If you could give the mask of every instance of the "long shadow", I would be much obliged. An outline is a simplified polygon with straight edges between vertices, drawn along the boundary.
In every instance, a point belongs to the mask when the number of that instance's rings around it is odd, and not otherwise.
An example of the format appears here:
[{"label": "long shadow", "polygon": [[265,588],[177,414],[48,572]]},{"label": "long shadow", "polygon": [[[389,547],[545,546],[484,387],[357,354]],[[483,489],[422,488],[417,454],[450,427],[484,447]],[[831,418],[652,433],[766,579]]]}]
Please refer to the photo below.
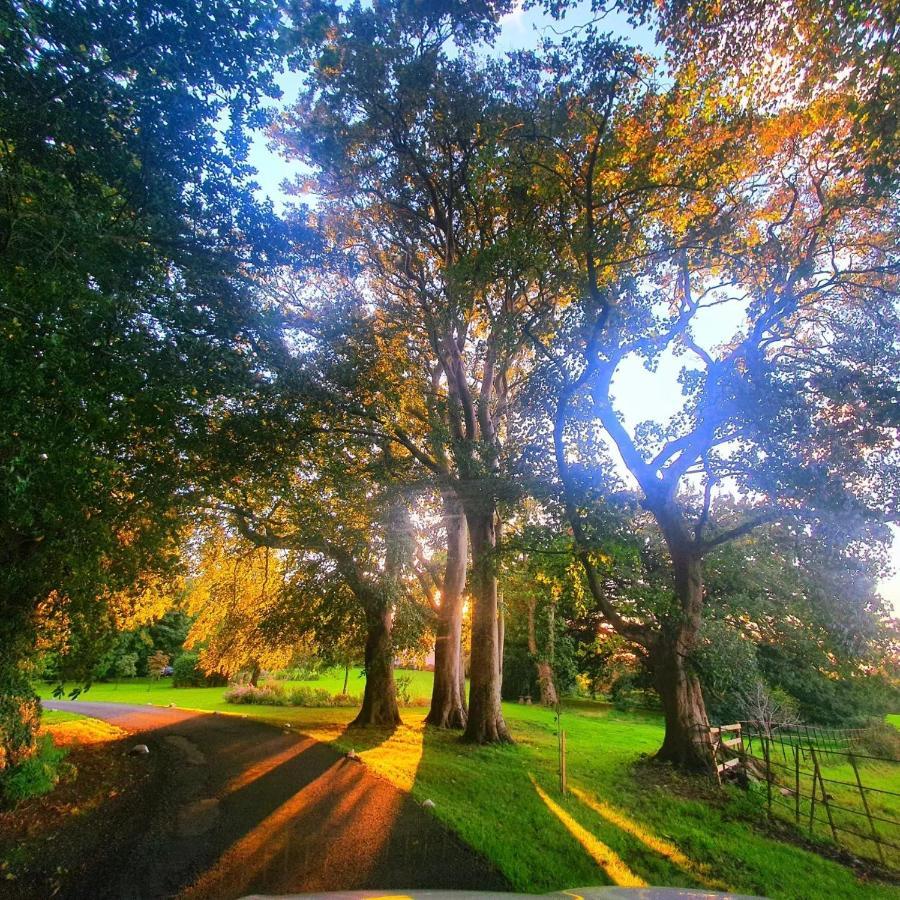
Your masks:
[{"label": "long shadow", "polygon": [[384,744],[392,738],[401,726],[360,726],[347,724],[337,739],[343,745],[347,745],[360,752],[373,749]]}]

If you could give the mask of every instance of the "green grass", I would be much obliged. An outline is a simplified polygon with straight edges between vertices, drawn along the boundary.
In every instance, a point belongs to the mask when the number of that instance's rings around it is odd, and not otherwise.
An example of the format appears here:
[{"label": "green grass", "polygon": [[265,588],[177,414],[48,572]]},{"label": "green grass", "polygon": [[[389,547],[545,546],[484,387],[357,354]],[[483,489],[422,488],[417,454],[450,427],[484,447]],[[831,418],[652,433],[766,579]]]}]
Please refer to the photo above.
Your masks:
[{"label": "green grass", "polygon": [[74,721],[86,718],[85,716],[74,712],[53,710],[44,710],[41,718],[42,724],[49,725],[60,724],[65,722]]},{"label": "green grass", "polygon": [[[412,793],[417,800],[435,802],[434,814],[496,864],[518,891],[540,892],[634,878],[650,884],[723,889],[778,898],[871,898],[896,896],[896,888],[857,879],[851,870],[795,845],[766,835],[764,827],[764,792],[719,791],[678,777],[657,766],[634,764],[659,746],[663,729],[658,715],[619,712],[603,704],[580,701],[564,712],[570,792],[564,799],[558,791],[556,721],[550,710],[504,703],[504,711],[516,742],[515,746],[473,747],[462,744],[456,736],[423,727],[425,708],[404,709],[404,726],[391,733],[344,730],[355,713],[353,709],[233,706],[222,701],[222,688],[171,688],[168,683],[145,684],[94,685],[83,699],[166,705],[170,702],[185,708],[225,711],[286,724],[345,750],[353,747],[372,770]],[[337,691],[342,687],[342,672],[307,684]],[[428,693],[429,673],[414,673],[413,693]],[[611,853],[617,856],[621,865],[610,864]],[[897,778],[894,770],[882,777]]]},{"label": "green grass", "polygon": [[[131,704],[150,704],[164,706],[173,703],[180,707],[207,710],[232,711],[245,708],[226,703],[223,698],[223,688],[174,688],[170,677],[157,680],[146,678],[125,679],[119,682],[97,682],[81,693],[77,699],[92,702],[113,702]],[[287,689],[298,685],[323,689],[333,694],[340,693],[343,687],[344,670],[330,670],[315,680],[279,682]],[[405,676],[410,678],[409,693],[412,699],[431,697],[432,673],[425,671],[397,670],[396,677]],[[364,689],[363,669],[351,669],[348,684],[348,693],[361,696]],[[53,685],[38,685],[38,694],[44,699],[52,699]],[[66,699],[72,686],[66,685]]]},{"label": "green grass", "polygon": [[[869,812],[878,819],[876,828],[882,839],[894,844],[900,844],[900,826],[889,823],[900,822],[900,764],[865,758],[865,751],[857,761],[856,772],[845,754],[818,753],[819,766],[829,800],[828,809],[822,804],[820,788],[815,785],[814,763],[808,754],[801,755],[799,778],[799,814],[803,829],[809,829],[810,813],[814,813],[813,830],[815,835],[822,838],[830,837],[829,814],[839,832],[840,844],[857,856],[874,860],[878,858],[876,845],[868,838],[870,826],[867,820],[856,779],[857,772],[864,787],[877,789],[865,792]],[[772,765],[782,788],[795,790],[797,774],[792,749],[775,742],[772,746]],[[773,791],[773,813],[786,821],[794,822],[797,814],[795,795],[785,795],[776,787]],[[817,805],[813,810],[810,800],[816,787]],[[900,867],[900,860],[894,852],[894,865]],[[890,848],[882,848],[887,855],[893,852]]]},{"label": "green grass", "polygon": [[890,724],[899,729],[900,729],[900,714],[888,714],[886,717],[886,721]]}]

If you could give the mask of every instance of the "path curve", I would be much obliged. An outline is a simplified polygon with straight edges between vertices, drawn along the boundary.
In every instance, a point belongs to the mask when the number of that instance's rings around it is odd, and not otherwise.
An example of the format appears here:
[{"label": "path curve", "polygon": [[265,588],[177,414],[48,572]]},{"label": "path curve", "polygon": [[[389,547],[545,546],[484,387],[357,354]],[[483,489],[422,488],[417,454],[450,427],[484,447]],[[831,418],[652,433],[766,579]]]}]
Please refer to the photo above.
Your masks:
[{"label": "path curve", "polygon": [[504,879],[409,796],[328,745],[257,720],[171,708],[79,701],[44,701],[47,709],[67,710],[98,718],[132,732],[122,749],[139,742],[148,744],[151,754],[143,759],[151,773],[142,781],[140,802],[117,822],[111,846],[108,839],[86,863],[66,895],[75,898],[236,898],[251,894],[278,894],[343,890],[417,888],[495,890],[509,889]]}]

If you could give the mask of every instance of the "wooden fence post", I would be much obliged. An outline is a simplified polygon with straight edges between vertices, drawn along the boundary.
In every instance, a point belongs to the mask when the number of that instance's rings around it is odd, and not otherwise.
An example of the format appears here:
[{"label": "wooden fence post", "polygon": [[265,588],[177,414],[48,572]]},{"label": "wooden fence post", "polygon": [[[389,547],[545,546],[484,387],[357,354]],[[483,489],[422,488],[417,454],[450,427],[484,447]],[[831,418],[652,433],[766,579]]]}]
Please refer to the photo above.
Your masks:
[{"label": "wooden fence post", "polygon": [[825,807],[833,839],[837,844],[838,840],[836,829],[834,823],[830,806],[828,800],[828,795],[820,769],[815,748],[811,748],[811,752],[813,757],[815,767],[814,770],[815,774],[818,778],[822,794],[822,801]]},{"label": "wooden fence post", "polygon": [[799,748],[794,746],[795,776],[795,823],[799,828],[800,824],[800,773]]},{"label": "wooden fence post", "polygon": [[811,801],[809,820],[809,833],[812,837],[814,828],[816,800],[818,786],[818,782],[814,770]]},{"label": "wooden fence post", "polygon": [[566,735],[565,731],[560,731],[560,790],[564,796],[567,792],[566,752]]},{"label": "wooden fence post", "polygon": [[860,776],[855,758],[852,753],[848,753],[849,758],[854,772],[859,791],[869,823],[869,824],[882,866],[885,862],[881,841],[874,823],[865,792]]}]

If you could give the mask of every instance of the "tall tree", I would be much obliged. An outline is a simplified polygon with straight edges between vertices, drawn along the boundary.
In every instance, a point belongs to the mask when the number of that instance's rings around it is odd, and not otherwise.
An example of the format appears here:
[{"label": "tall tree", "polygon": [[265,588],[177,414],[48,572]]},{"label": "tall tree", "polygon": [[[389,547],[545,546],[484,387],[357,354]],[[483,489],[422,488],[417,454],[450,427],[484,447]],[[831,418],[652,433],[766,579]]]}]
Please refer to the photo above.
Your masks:
[{"label": "tall tree", "polygon": [[[423,440],[410,435],[389,408],[366,408],[367,425],[398,445],[435,478],[447,501],[446,522],[457,522],[463,509],[472,553],[470,588],[474,600],[469,715],[450,686],[457,683],[459,609],[464,573],[462,554],[447,554],[456,569],[441,599],[442,630],[455,636],[441,645],[446,674],[436,679],[434,720],[442,724],[466,723],[466,738],[479,743],[509,739],[500,706],[501,626],[496,581],[497,502],[508,488],[503,472],[508,413],[531,349],[524,332],[528,324],[539,331],[549,293],[541,287],[542,262],[531,251],[537,219],[509,217],[509,195],[517,189],[503,149],[507,122],[489,71],[477,67],[469,52],[475,39],[491,35],[500,6],[478,9],[483,15],[465,17],[451,4],[423,8],[413,16],[404,4],[382,3],[372,7],[329,8],[326,18],[299,35],[299,56],[312,71],[296,109],[286,120],[281,137],[286,153],[299,156],[312,165],[314,176],[305,186],[319,193],[334,233],[359,254],[388,331],[400,331],[416,357],[428,428]],[[447,539],[462,544],[461,534],[450,532]]]},{"label": "tall tree", "polygon": [[199,664],[207,673],[219,673],[231,677],[242,671],[250,672],[250,683],[256,686],[262,670],[282,668],[289,663],[300,643],[299,636],[291,633],[277,633],[265,626],[279,609],[284,579],[282,562],[277,553],[267,546],[261,547],[241,541],[220,527],[207,527],[196,538],[202,541],[196,571],[190,580],[183,601],[184,606],[194,617],[185,641],[185,648],[199,647]]},{"label": "tall tree", "polygon": [[[896,395],[896,380],[881,385],[873,402],[853,404],[839,384],[856,383],[873,353],[897,354],[895,213],[885,200],[867,187],[867,158],[841,137],[854,126],[846,103],[832,94],[798,109],[751,114],[688,71],[665,90],[655,89],[635,58],[592,31],[545,54],[541,79],[533,79],[537,116],[524,130],[537,175],[552,187],[553,213],[568,203],[570,228],[560,235],[570,252],[576,296],[555,346],[540,345],[558,397],[552,413],[557,466],[582,563],[596,601],[617,632],[646,648],[666,713],[666,733],[659,757],[693,769],[709,766],[708,726],[699,680],[689,661],[697,647],[704,606],[704,557],[764,522],[799,518],[813,529],[850,528],[854,521],[897,515],[896,442],[889,413]],[[672,571],[672,603],[662,612],[620,605],[604,590],[573,462],[588,463],[581,446],[589,424],[599,430],[624,464],[664,541]],[[673,350],[689,357],[680,376],[684,403],[669,423],[628,429],[613,381],[624,360],[643,359],[652,367]],[[708,309],[729,306],[739,324],[721,346],[705,346],[698,326]],[[716,502],[724,489],[746,499],[739,517]],[[869,348],[851,349],[850,332],[870,334]]]},{"label": "tall tree", "polygon": [[900,8],[895,0],[866,0],[850,3],[834,0],[767,0],[712,2],[627,0],[624,4],[642,24],[656,25],[658,41],[669,49],[672,63],[678,69],[690,64],[705,73],[735,80],[742,94],[756,105],[779,106],[810,103],[825,90],[839,90],[851,98],[848,111],[856,126],[841,138],[867,156],[866,171],[870,187],[888,191],[895,187],[900,165],[900,111],[897,106],[900,84]]},{"label": "tall tree", "polygon": [[[280,592],[282,602],[299,604],[296,616],[273,614],[272,621],[311,621],[302,608],[305,601],[300,591],[315,596],[315,603],[323,607],[327,616],[345,615],[348,603],[355,604],[365,621],[365,688],[362,707],[352,725],[396,726],[400,720],[393,674],[393,621],[405,606],[422,607],[423,599],[413,572],[415,538],[409,516],[410,497],[397,477],[403,472],[387,450],[348,441],[339,446],[332,435],[292,445],[288,464],[283,463],[267,479],[257,475],[249,485],[236,484],[219,497],[221,509],[228,512],[240,536],[253,545],[283,552],[281,565],[291,589]],[[262,631],[273,624],[262,622]]]},{"label": "tall tree", "polygon": [[13,0],[0,10],[0,333],[2,337],[0,432],[0,695],[0,768],[27,752],[37,704],[23,671],[35,638],[35,611],[49,596],[88,638],[107,621],[104,598],[135,581],[141,571],[168,566],[182,525],[184,465],[190,442],[201,433],[207,400],[230,390],[252,367],[250,350],[266,331],[248,292],[246,275],[267,262],[267,252],[280,246],[272,215],[253,201],[246,156],[248,127],[261,123],[262,102],[275,91],[270,72],[276,58],[277,6],[265,0],[182,2],[36,2]]}]

